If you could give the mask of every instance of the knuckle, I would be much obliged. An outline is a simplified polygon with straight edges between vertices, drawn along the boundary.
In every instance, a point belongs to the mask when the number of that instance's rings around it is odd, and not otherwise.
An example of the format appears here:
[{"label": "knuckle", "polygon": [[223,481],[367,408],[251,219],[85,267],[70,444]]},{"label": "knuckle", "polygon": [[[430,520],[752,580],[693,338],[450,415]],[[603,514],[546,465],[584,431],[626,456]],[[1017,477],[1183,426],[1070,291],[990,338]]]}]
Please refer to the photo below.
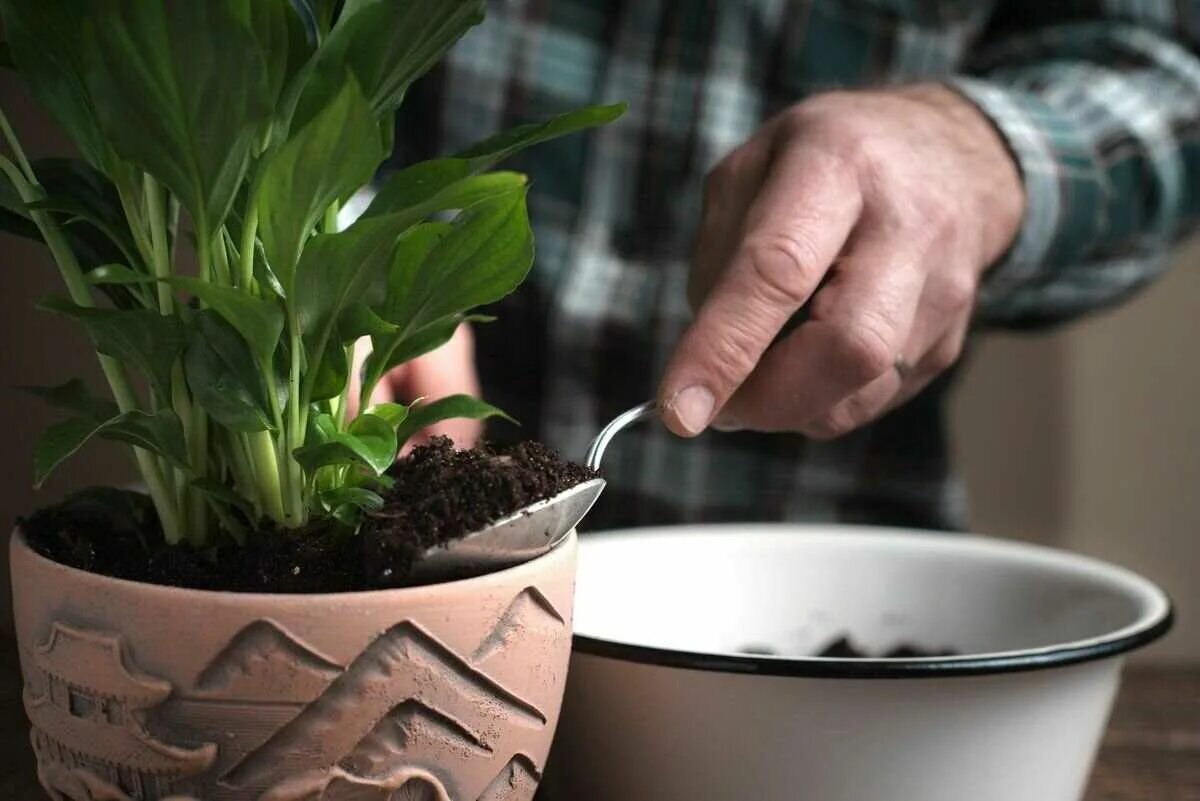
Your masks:
[{"label": "knuckle", "polygon": [[962,310],[973,307],[977,291],[977,281],[972,277],[961,272],[946,280],[944,291],[948,306],[954,310]]},{"label": "knuckle", "polygon": [[753,369],[761,352],[759,345],[760,333],[744,321],[731,321],[720,327],[719,332],[711,341],[709,346],[701,350],[707,370],[723,385],[730,386],[740,383],[741,379]]},{"label": "knuckle", "polygon": [[811,285],[810,277],[817,268],[818,262],[817,250],[806,235],[796,232],[763,235],[744,244],[744,252],[754,285],[768,301],[781,304],[798,305],[807,300]]},{"label": "knuckle", "polygon": [[962,343],[956,340],[939,346],[932,351],[928,358],[929,363],[932,369],[940,373],[952,367],[958,360],[962,353]]},{"label": "knuckle", "polygon": [[892,367],[895,357],[893,327],[881,319],[868,319],[839,329],[835,345],[835,356],[852,379],[859,383],[865,383],[881,375]]}]

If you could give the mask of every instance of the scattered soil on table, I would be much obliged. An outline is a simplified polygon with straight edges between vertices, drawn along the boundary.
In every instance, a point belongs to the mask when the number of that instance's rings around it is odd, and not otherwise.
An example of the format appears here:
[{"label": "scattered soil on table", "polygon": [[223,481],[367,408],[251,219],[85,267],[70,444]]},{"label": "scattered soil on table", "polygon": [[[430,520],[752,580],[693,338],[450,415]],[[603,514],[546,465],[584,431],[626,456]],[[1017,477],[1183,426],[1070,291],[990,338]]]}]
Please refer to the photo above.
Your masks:
[{"label": "scattered soil on table", "polygon": [[[959,652],[949,649],[929,649],[906,643],[902,643],[883,653],[872,653],[861,647],[848,636],[844,635],[831,642],[812,656],[828,658],[851,659],[871,659],[876,658],[899,659],[926,658],[956,656]],[[780,652],[768,646],[758,645],[748,645],[739,650],[741,654],[752,655],[781,656]]]},{"label": "scattered soil on table", "polygon": [[385,507],[365,521],[357,534],[325,520],[295,531],[265,525],[242,546],[227,542],[205,549],[164,545],[154,509],[145,495],[111,488],[96,488],[78,493],[60,504],[40,511],[20,522],[30,545],[36,552],[61,563],[99,574],[155,584],[224,591],[288,593],[340,592],[408,586],[414,561],[426,548],[445,544],[533,502],[545,499],[595,477],[594,471],[564,460],[549,447],[531,442],[504,448],[482,447],[458,452],[448,438],[437,438],[398,461],[389,473],[395,484],[384,493]]}]

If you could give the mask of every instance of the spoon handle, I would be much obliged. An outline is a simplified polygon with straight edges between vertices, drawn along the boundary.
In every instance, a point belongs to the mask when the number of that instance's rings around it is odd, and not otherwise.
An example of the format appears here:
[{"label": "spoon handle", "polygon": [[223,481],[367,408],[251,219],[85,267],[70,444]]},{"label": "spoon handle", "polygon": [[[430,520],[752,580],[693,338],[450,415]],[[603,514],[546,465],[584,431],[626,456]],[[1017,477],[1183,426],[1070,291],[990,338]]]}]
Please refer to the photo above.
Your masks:
[{"label": "spoon handle", "polygon": [[656,402],[649,401],[621,413],[605,426],[592,441],[588,450],[585,462],[588,467],[594,470],[598,470],[605,451],[616,434],[631,425],[658,415],[658,408]]}]

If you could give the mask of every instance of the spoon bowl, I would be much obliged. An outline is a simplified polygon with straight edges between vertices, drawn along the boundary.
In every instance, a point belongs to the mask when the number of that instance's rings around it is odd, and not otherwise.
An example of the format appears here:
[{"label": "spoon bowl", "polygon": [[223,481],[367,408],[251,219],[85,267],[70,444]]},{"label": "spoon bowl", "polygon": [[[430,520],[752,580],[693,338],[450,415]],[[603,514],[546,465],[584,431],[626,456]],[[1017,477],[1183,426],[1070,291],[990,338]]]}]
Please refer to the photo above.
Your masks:
[{"label": "spoon bowl", "polygon": [[[590,510],[606,486],[604,479],[596,478],[582,483],[555,495],[520,508],[509,515],[449,543],[427,549],[414,567],[413,574],[418,581],[426,582],[501,569],[525,562],[551,550],[573,530]],[[590,444],[585,463],[591,469],[598,470],[605,450],[617,433],[630,425],[657,415],[657,405],[648,401],[619,415],[603,428]]]}]

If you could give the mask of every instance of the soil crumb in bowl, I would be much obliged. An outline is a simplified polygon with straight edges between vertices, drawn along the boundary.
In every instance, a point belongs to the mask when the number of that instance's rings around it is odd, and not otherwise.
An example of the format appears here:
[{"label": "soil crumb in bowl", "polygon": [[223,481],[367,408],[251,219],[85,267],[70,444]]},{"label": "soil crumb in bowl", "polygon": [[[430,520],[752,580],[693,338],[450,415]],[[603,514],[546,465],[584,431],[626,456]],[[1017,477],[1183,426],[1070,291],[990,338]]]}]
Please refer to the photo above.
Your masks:
[{"label": "soil crumb in bowl", "polygon": [[298,530],[283,529],[264,520],[241,547],[226,541],[201,549],[165,546],[153,507],[144,494],[104,487],[82,491],[19,522],[32,549],[57,562],[99,574],[162,585],[225,591],[289,593],[343,592],[410,586],[412,566],[425,548],[445,544],[533,502],[553,496],[596,476],[589,468],[563,460],[553,449],[533,441],[503,448],[486,445],[461,452],[444,436],[416,449],[388,471],[394,485],[384,493],[384,509],[365,520],[358,532],[322,520]]},{"label": "soil crumb in bowl", "polygon": [[[924,648],[908,643],[901,643],[882,653],[872,653],[861,647],[847,635],[841,635],[812,656],[824,658],[853,659],[872,659],[876,658],[903,659],[945,657],[958,655],[957,651],[950,649],[934,649]],[[783,656],[779,650],[765,645],[753,644],[741,647],[738,652],[745,655],[772,656]]]},{"label": "soil crumb in bowl", "polygon": [[830,643],[815,656],[827,658],[856,659],[884,658],[889,659],[907,659],[957,656],[958,652],[952,649],[933,649],[919,646],[908,643],[901,643],[882,653],[872,653],[863,648],[847,635],[843,635]]}]

